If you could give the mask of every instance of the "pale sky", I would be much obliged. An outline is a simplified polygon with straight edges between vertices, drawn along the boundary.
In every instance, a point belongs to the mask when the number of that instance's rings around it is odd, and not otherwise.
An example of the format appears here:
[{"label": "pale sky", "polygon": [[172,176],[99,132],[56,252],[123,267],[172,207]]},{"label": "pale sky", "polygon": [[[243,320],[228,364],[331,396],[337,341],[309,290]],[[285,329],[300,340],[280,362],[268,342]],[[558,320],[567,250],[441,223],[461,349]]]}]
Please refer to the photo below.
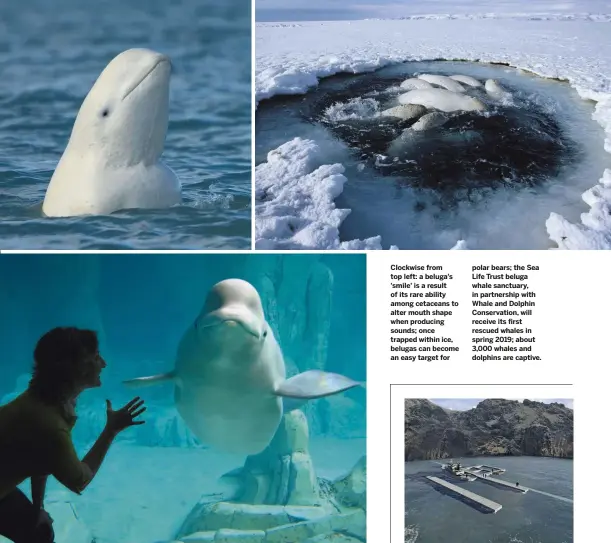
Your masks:
[{"label": "pale sky", "polygon": [[256,0],[256,20],[322,20],[326,18],[336,19],[381,18],[390,18],[422,14],[446,14],[507,13],[611,13],[611,0],[500,0],[496,2],[481,0],[407,0],[403,1],[381,0]]},{"label": "pale sky", "polygon": [[[479,402],[483,401],[483,399],[464,399],[430,399],[430,401],[444,408],[459,411],[465,411],[476,407]],[[551,399],[527,398],[531,400],[546,403],[550,403],[555,402],[563,404],[568,408],[573,409],[573,399]],[[505,399],[522,401],[524,398],[503,398]]]}]

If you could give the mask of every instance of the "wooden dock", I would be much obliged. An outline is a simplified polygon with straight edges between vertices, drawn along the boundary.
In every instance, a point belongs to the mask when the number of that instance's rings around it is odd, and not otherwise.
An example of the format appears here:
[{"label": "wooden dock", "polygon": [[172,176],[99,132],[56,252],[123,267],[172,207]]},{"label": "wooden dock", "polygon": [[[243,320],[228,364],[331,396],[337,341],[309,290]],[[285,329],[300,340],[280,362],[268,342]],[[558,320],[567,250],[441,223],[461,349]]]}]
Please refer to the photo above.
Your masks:
[{"label": "wooden dock", "polygon": [[512,483],[495,478],[488,476],[485,477],[477,474],[472,474],[479,479],[490,482],[490,483],[495,484],[499,486],[506,487],[514,491],[519,492],[525,494],[529,490],[527,487],[517,486],[513,483]]},{"label": "wooden dock", "polygon": [[486,509],[491,511],[494,513],[498,512],[502,507],[502,505],[455,485],[436,477],[431,476],[427,476],[427,479],[435,483],[480,505]]}]

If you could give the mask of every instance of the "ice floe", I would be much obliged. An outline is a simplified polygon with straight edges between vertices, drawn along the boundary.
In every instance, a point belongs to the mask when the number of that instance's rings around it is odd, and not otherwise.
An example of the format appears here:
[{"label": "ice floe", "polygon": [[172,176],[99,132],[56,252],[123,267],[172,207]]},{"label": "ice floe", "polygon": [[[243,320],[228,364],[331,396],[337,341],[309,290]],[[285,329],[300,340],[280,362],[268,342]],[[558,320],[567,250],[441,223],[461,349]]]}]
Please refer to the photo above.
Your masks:
[{"label": "ice floe", "polygon": [[255,224],[255,245],[257,249],[381,249],[381,240],[379,236],[363,240],[339,242],[339,227],[351,210],[335,208],[334,199],[340,194],[347,179],[343,174],[345,170],[341,164],[325,164],[322,151],[314,141],[296,138],[268,153],[268,161],[256,167],[255,178],[255,194],[257,217]]}]

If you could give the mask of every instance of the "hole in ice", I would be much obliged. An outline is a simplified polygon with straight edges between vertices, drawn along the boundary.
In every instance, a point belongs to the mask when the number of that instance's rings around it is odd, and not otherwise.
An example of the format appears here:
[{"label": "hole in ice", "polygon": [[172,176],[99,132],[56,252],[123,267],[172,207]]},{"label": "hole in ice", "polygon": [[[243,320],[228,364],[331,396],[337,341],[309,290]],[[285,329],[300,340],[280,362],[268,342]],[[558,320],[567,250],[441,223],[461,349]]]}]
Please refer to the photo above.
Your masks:
[{"label": "hole in ice", "polygon": [[384,248],[395,245],[402,249],[451,248],[458,239],[465,239],[470,248],[507,249],[547,248],[554,245],[547,236],[544,223],[552,210],[578,222],[580,213],[588,210],[580,195],[596,183],[611,160],[603,148],[603,130],[591,118],[593,107],[566,84],[548,80],[511,68],[474,63],[437,61],[433,62],[410,62],[359,75],[338,75],[322,80],[317,88],[302,96],[273,98],[259,103],[256,122],[256,162],[264,161],[268,152],[296,136],[314,140],[325,149],[329,164],[340,162],[345,166],[348,180],[335,205],[353,210],[339,230],[342,241],[381,235]]}]

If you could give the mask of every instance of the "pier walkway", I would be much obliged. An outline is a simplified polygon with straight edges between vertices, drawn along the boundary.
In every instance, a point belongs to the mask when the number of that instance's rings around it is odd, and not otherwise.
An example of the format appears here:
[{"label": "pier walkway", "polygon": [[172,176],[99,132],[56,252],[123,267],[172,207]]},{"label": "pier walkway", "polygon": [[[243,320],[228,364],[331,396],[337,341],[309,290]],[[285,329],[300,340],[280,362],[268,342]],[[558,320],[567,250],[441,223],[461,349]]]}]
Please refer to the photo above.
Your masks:
[{"label": "pier walkway", "polygon": [[493,484],[511,489],[512,491],[519,492],[525,494],[529,490],[527,487],[517,486],[515,484],[492,477],[488,476],[484,476],[473,473],[474,476],[481,480],[489,482]]},{"label": "pier walkway", "polygon": [[443,487],[472,501],[495,513],[502,509],[502,505],[460,487],[436,477],[431,476],[427,476],[427,479]]}]

